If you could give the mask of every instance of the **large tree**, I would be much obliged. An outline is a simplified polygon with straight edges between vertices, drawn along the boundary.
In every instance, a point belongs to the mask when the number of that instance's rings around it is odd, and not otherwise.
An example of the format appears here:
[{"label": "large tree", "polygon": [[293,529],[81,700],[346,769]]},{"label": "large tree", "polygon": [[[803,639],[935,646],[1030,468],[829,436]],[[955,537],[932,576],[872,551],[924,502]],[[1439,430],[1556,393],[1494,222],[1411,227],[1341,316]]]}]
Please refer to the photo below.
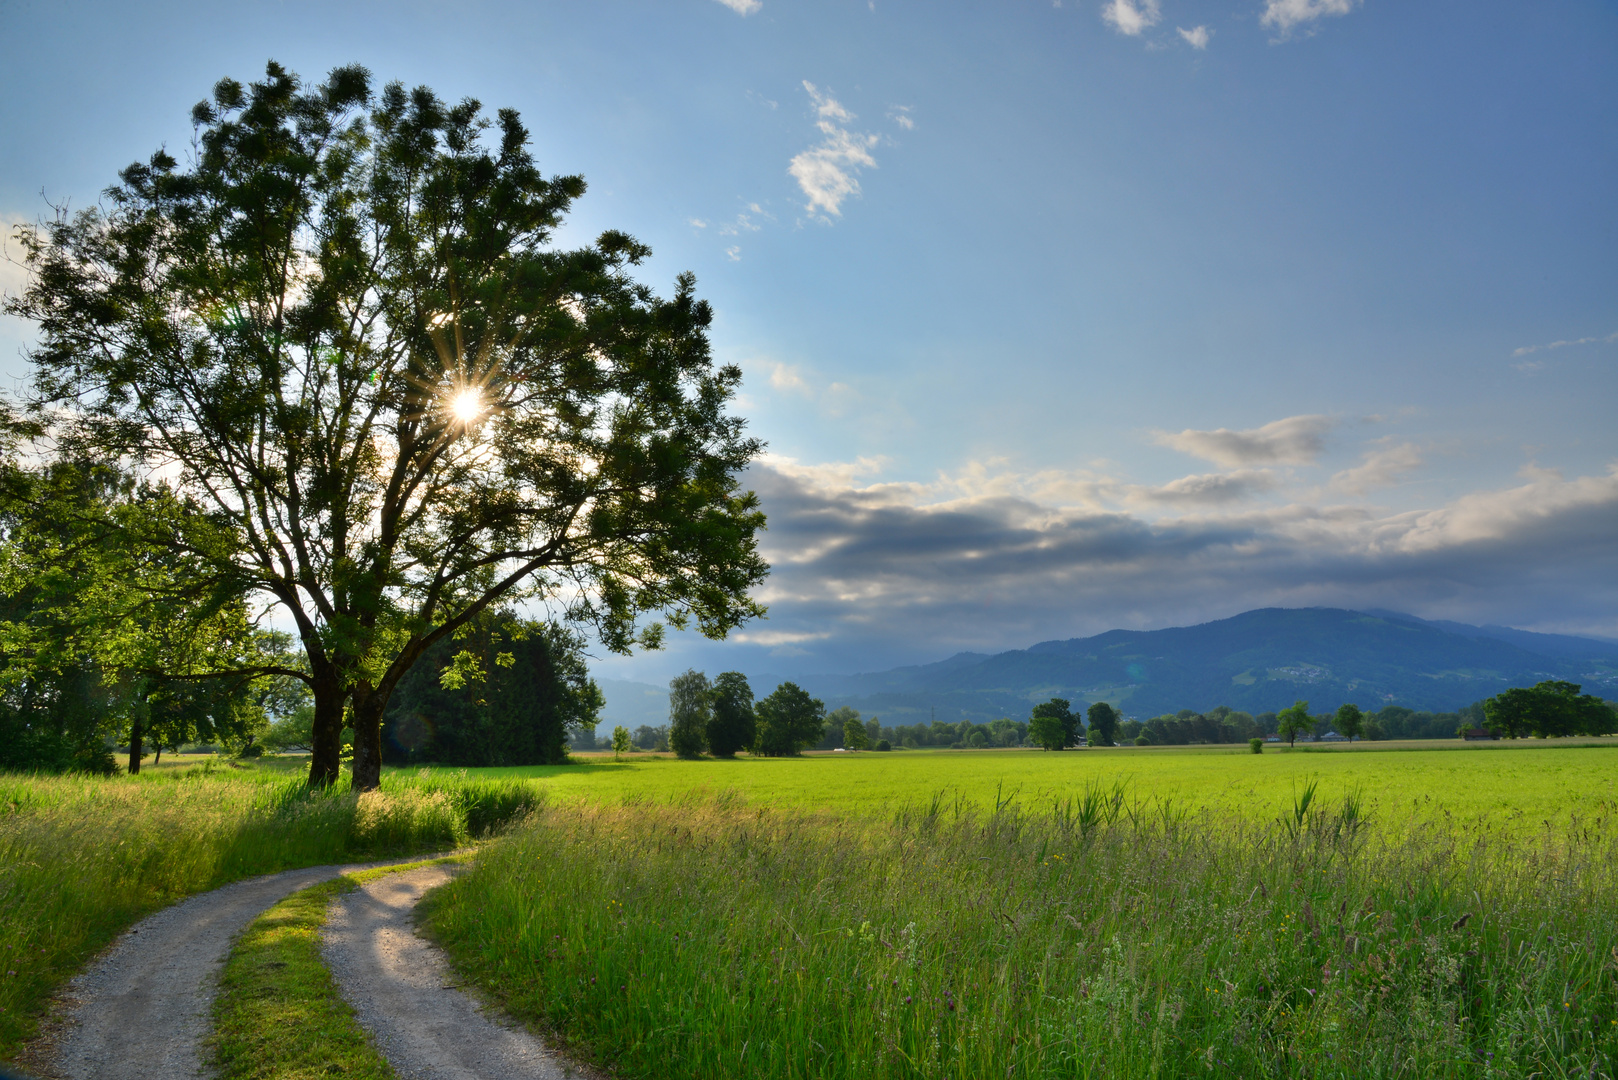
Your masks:
[{"label": "large tree", "polygon": [[766,756],[792,756],[816,744],[824,737],[826,728],[826,711],[822,701],[814,698],[793,682],[782,682],[769,696],[757,702],[755,709],[757,724],[754,752]]},{"label": "large tree", "polygon": [[528,133],[511,109],[490,123],[475,100],[448,106],[427,89],[392,84],[374,95],[367,70],[345,66],[312,88],[272,62],[262,83],[221,82],[193,111],[195,147],[185,167],[164,150],[124,170],[99,207],[19,231],[33,280],[6,309],[38,324],[33,407],[50,419],[64,452],[121,458],[149,471],[231,543],[196,551],[178,531],[171,542],[288,612],[307,654],[306,670],[274,671],[306,681],[314,697],[311,784],[334,782],[346,705],[355,731],[354,785],[379,783],[381,717],[394,687],[424,651],[490,607],[542,601],[592,625],[608,650],[658,644],[666,622],[719,637],[762,610],[746,593],[768,573],[754,542],[764,518],[736,477],[761,448],[726,409],[741,372],[711,364],[706,333],[712,314],[687,274],[665,300],[630,276],[649,250],[622,232],[605,232],[588,248],[557,250],[551,236],[585,185],[578,176],[544,177],[530,155]]},{"label": "large tree", "polygon": [[706,732],[709,750],[717,757],[733,758],[738,751],[748,749],[753,745],[756,734],[756,718],[754,712],[754,695],[744,674],[733,671],[721,673],[714,681],[711,718],[708,722]]}]

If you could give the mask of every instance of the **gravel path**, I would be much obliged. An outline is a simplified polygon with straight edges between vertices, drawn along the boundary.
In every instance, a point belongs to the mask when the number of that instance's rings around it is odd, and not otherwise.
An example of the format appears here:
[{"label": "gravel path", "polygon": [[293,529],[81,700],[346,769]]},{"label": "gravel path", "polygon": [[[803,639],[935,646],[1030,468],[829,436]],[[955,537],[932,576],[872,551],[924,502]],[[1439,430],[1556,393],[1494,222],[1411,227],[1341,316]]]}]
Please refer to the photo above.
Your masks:
[{"label": "gravel path", "polygon": [[385,876],[333,900],[325,931],[324,958],[343,994],[396,1072],[405,1080],[548,1080],[589,1075],[565,1063],[532,1035],[492,1016],[471,996],[456,988],[458,980],[441,951],[414,932],[413,909],[428,890],[447,881],[459,868],[441,865]]},{"label": "gravel path", "polygon": [[63,1080],[185,1080],[203,1075],[201,1044],[211,1030],[209,1012],[217,987],[218,974],[233,942],[257,916],[287,896],[354,867],[321,866],[250,879],[192,897],[152,915],[130,929],[67,986],[57,1035],[31,1055],[31,1065]]}]

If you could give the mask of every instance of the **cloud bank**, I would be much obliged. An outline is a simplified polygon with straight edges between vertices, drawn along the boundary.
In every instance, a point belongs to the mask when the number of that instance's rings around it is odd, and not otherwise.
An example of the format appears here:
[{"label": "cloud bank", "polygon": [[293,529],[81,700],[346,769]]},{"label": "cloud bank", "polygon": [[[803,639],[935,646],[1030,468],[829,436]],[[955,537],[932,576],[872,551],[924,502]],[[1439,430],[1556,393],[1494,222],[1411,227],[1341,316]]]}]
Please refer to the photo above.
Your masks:
[{"label": "cloud bank", "polygon": [[[1123,626],[1178,626],[1265,606],[1393,607],[1422,615],[1614,632],[1618,627],[1618,462],[1603,475],[1568,478],[1551,471],[1528,470],[1517,485],[1470,494],[1431,509],[1389,514],[1354,505],[1253,505],[1242,497],[1275,486],[1264,472],[1188,478],[1154,489],[1114,485],[1106,490],[1126,502],[1170,506],[1171,514],[1149,519],[1126,506],[1054,504],[1025,493],[1053,490],[1048,477],[987,477],[978,469],[932,484],[860,483],[879,463],[809,467],[775,459],[756,465],[748,478],[770,519],[762,550],[775,569],[759,595],[771,607],[770,619],[747,631],[754,642],[783,641],[814,670],[870,669],[919,657],[939,658],[961,649],[998,650]],[[1408,446],[1375,451],[1342,485],[1369,486],[1413,459]],[[1092,495],[1108,485],[1077,484]]]}]

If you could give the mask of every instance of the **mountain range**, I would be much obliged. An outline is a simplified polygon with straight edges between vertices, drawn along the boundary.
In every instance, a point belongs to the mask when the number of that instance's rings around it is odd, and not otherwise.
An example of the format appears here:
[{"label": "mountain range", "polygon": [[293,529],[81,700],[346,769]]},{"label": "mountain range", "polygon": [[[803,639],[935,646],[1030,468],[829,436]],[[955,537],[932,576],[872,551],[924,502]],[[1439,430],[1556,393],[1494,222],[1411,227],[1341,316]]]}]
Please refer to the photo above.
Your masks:
[{"label": "mountain range", "polygon": [[[939,662],[872,673],[794,677],[794,681],[833,707],[850,705],[888,725],[968,719],[983,722],[1002,716],[1025,719],[1032,705],[1056,696],[1085,703],[1106,699],[1127,716],[1145,718],[1186,708],[1202,711],[1221,704],[1256,714],[1308,700],[1312,712],[1328,711],[1349,700],[1370,711],[1394,704],[1417,710],[1450,711],[1507,689],[1553,678],[1584,684],[1585,692],[1618,698],[1618,642],[1424,619],[1389,611],[1267,608],[1200,625],[1148,631],[1113,630],[1091,637],[1048,642],[997,654],[961,653]],[[666,723],[666,692],[651,685],[603,680],[607,704],[604,723]],[[767,694],[781,679],[764,672],[747,672],[757,694]]]}]

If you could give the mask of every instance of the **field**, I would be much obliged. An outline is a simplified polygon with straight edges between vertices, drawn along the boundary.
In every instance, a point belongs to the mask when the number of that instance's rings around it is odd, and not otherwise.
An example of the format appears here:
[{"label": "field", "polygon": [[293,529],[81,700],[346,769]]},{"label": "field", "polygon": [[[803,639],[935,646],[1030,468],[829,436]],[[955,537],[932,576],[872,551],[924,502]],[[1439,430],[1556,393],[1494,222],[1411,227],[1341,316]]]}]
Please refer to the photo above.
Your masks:
[{"label": "field", "polygon": [[8,961],[0,992],[0,1058],[28,1034],[45,996],[124,926],[157,906],[246,875],[371,855],[442,850],[486,834],[472,872],[430,900],[430,925],[471,980],[590,1059],[630,1076],[905,1077],[1208,1076],[1610,1076],[1618,1049],[1618,840],[1614,828],[1618,740],[1592,744],[1388,745],[1248,753],[1246,747],[1088,751],[928,751],[689,762],[654,755],[596,756],[559,768],[390,770],[379,796],[305,795],[296,758],[237,768],[183,758],[130,779],[0,778],[0,940]]},{"label": "field", "polygon": [[1268,750],[1253,756],[1246,747],[1120,749],[1050,753],[1035,750],[874,752],[812,754],[799,758],[685,762],[665,755],[581,755],[584,766],[476,770],[477,775],[532,779],[553,801],[665,799],[694,791],[734,793],[754,803],[866,816],[887,816],[904,806],[926,805],[937,795],[981,809],[1013,795],[1023,808],[1042,809],[1091,785],[1123,784],[1130,798],[1168,801],[1185,810],[1223,810],[1268,819],[1288,808],[1297,789],[1314,780],[1323,795],[1356,791],[1371,814],[1385,825],[1444,817],[1514,829],[1542,829],[1546,821],[1563,827],[1596,803],[1618,799],[1618,740],[1606,739],[1575,746],[1568,740],[1466,745],[1452,741]]}]

